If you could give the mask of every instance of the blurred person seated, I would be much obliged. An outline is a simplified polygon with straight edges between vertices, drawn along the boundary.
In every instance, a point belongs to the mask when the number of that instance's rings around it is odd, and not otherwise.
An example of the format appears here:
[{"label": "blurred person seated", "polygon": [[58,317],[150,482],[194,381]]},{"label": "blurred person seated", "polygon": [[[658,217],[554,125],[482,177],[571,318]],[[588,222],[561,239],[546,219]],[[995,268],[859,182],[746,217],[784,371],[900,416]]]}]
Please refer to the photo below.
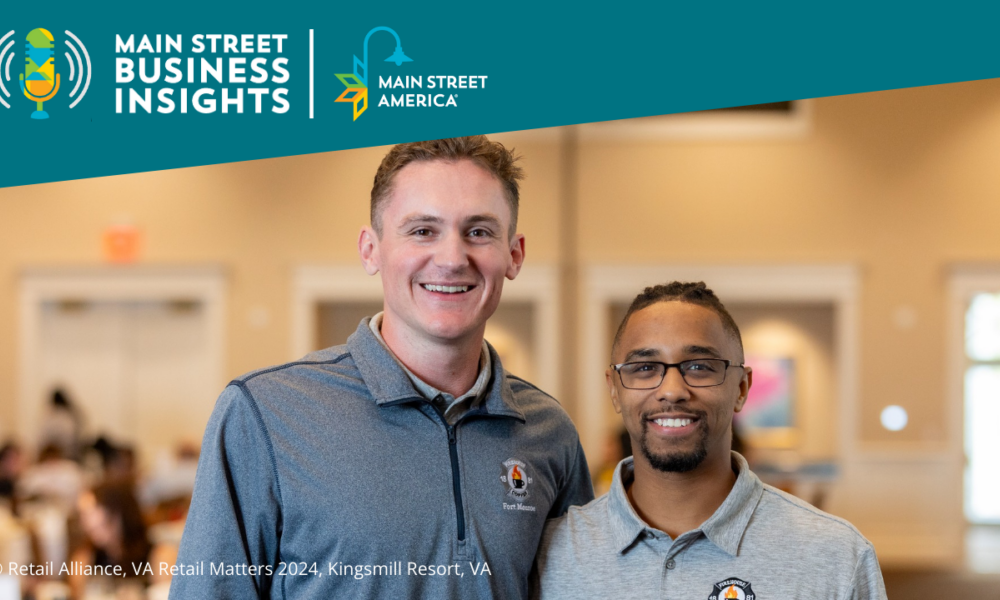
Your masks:
[{"label": "blurred person seated", "polygon": [[59,447],[64,457],[73,460],[77,460],[81,449],[82,417],[79,411],[71,401],[67,392],[61,388],[56,387],[51,394],[51,398],[47,413],[43,420],[39,438],[41,446],[55,445]]},{"label": "blurred person seated", "polygon": [[57,503],[69,513],[77,498],[86,485],[79,465],[65,457],[60,446],[51,444],[44,447],[39,454],[38,462],[25,470],[17,485],[17,494],[21,500],[44,500]]},{"label": "blurred person seated", "polygon": [[[71,555],[70,561],[77,564],[77,572],[68,578],[74,600],[88,600],[92,598],[142,598],[147,581],[143,569],[151,550],[145,523],[131,485],[127,482],[119,480],[105,482],[82,494],[77,502],[80,536]],[[119,567],[120,576],[111,576],[116,567]]]},{"label": "blurred person seated", "polygon": [[[20,446],[14,442],[7,442],[0,450],[0,501],[6,501],[9,505],[13,505],[16,485],[17,481],[24,470],[24,453]],[[16,510],[16,506],[11,508]]]},{"label": "blurred person seated", "polygon": [[39,453],[39,462],[27,468],[16,484],[15,495],[19,514],[37,542],[37,557],[39,561],[60,564],[68,558],[68,546],[67,519],[73,512],[77,498],[86,486],[85,478],[78,464],[63,457],[61,447],[49,444]]},{"label": "blurred person seated", "polygon": [[153,508],[167,510],[166,514],[159,515],[156,521],[175,520],[181,516],[175,512],[178,506],[186,513],[186,503],[184,499],[189,499],[193,492],[199,454],[198,446],[190,442],[180,442],[171,455],[165,451],[158,456],[152,472],[145,480],[141,488],[140,499],[144,508],[148,509]]},{"label": "blurred person seated", "polygon": [[139,478],[136,455],[134,450],[131,446],[123,444],[117,444],[104,435],[100,435],[85,450],[83,460],[91,473],[96,475],[96,480],[104,482],[125,482],[135,486]]},{"label": "blurred person seated", "polygon": [[141,487],[141,499],[149,526],[148,535],[153,546],[150,556],[150,562],[153,566],[153,573],[150,578],[151,584],[146,593],[146,600],[167,600],[172,578],[168,571],[160,568],[161,563],[172,567],[176,562],[178,550],[191,500],[199,454],[198,446],[190,442],[180,442],[172,454],[164,452],[158,458],[152,474],[146,479]]},{"label": "blurred person seated", "polygon": [[[17,517],[15,489],[17,481],[23,469],[23,452],[16,443],[8,442],[0,450],[0,575],[4,575],[2,567],[13,562],[22,564],[32,561],[32,544],[29,530]],[[11,582],[0,583],[0,590],[4,590],[4,586],[10,587]],[[19,589],[17,581],[12,583]],[[7,578],[11,577],[8,573]]]},{"label": "blurred person seated", "polygon": [[[8,501],[0,501],[0,567],[7,567],[11,563],[23,564],[30,563],[33,557],[31,536],[29,530],[15,515]],[[4,569],[0,568],[0,600],[6,600],[10,598],[20,598],[20,592],[22,585],[17,576],[11,575]],[[14,494],[8,494],[4,500],[12,499]]]},{"label": "blurred person seated", "polygon": [[[69,555],[69,541],[67,522],[80,493],[85,487],[85,480],[78,464],[63,457],[62,449],[58,445],[50,444],[42,449],[38,456],[38,462],[26,468],[14,487],[14,499],[20,523],[26,528],[31,542],[31,553],[22,563],[43,564],[50,563],[61,566]],[[34,585],[43,583],[39,577],[21,577],[22,591],[34,594]]]},{"label": "blurred person seated", "polygon": [[104,467],[104,481],[126,484],[133,488],[137,485],[138,475],[137,464],[135,452],[131,446],[120,445],[113,448],[108,454],[105,460]]}]

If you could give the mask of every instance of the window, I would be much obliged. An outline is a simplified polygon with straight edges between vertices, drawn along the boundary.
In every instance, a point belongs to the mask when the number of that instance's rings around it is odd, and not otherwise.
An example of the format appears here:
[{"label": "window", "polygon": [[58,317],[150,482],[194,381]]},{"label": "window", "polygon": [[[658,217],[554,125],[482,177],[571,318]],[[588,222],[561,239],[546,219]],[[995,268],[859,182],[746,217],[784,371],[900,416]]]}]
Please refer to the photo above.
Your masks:
[{"label": "window", "polygon": [[983,524],[990,523],[1000,524],[1000,477],[996,476],[1000,460],[1000,293],[981,293],[974,295],[965,316],[965,349],[966,365],[964,374],[965,432],[965,451],[968,460],[965,473],[965,513],[970,522]]}]

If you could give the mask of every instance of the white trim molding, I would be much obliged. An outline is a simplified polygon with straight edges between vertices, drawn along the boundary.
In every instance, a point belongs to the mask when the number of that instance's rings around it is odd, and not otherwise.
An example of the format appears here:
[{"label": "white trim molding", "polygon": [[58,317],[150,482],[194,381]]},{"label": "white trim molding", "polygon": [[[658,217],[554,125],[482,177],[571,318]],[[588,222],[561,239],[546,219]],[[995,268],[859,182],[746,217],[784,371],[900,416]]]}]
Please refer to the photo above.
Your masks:
[{"label": "white trim molding", "polygon": [[290,360],[296,360],[316,349],[317,307],[322,302],[377,301],[382,299],[383,290],[380,278],[367,275],[359,264],[354,263],[349,265],[303,265],[295,268],[293,278]]},{"label": "white trim molding", "polygon": [[947,389],[948,407],[947,413],[948,449],[954,456],[964,458],[964,373],[968,363],[965,350],[965,316],[972,299],[976,294],[985,292],[1000,293],[1000,264],[955,264],[948,268],[946,329],[947,373]]},{"label": "white trim molding", "polygon": [[[380,278],[367,275],[358,264],[346,265],[305,265],[295,268],[293,280],[292,333],[291,359],[297,359],[315,349],[317,325],[317,305],[323,302],[352,301],[380,301],[384,295]],[[501,303],[526,302],[531,304],[535,312],[535,330],[531,341],[537,366],[536,386],[557,398],[560,398],[559,371],[559,292],[556,266],[543,264],[526,264],[515,280],[505,282]]]},{"label": "white trim molding", "polygon": [[225,384],[225,334],[227,286],[225,272],[222,267],[199,267],[104,266],[75,268],[69,267],[33,268],[22,271],[19,280],[20,293],[19,304],[19,429],[30,443],[40,421],[39,359],[43,303],[53,301],[114,302],[190,300],[203,305],[207,324],[206,341],[210,363],[208,367],[215,380],[212,393]]},{"label": "white trim molding", "polygon": [[[966,313],[974,296],[979,293],[1000,293],[1000,263],[980,264],[954,264],[948,268],[948,294],[946,324],[947,375],[946,380],[948,453],[960,467],[955,482],[960,490],[959,505],[964,507],[964,486],[962,479],[966,458],[964,440],[965,393],[964,386],[965,371],[971,362],[966,355],[965,341]],[[962,509],[962,521],[966,518]]]}]

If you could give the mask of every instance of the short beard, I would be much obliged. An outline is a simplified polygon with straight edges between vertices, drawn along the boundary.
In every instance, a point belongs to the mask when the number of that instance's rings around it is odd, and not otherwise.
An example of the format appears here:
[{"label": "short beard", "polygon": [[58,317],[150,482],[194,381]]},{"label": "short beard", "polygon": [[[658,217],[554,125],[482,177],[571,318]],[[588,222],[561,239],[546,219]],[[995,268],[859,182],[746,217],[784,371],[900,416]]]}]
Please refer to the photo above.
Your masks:
[{"label": "short beard", "polygon": [[670,472],[683,473],[691,471],[698,467],[707,457],[707,436],[703,430],[698,445],[693,451],[686,453],[669,453],[658,455],[653,454],[648,445],[647,438],[648,428],[644,423],[640,444],[640,450],[652,467],[662,472]]}]

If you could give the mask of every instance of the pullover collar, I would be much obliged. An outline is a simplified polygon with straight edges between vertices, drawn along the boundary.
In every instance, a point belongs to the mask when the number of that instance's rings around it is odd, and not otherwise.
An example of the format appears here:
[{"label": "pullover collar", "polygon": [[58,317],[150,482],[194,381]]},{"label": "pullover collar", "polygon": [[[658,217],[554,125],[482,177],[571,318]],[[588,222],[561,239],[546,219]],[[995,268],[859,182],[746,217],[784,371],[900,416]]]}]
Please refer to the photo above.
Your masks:
[{"label": "pullover collar", "polygon": [[[347,346],[371,395],[379,406],[426,399],[425,395],[414,384],[409,372],[375,335],[370,326],[370,318],[366,317],[360,323],[356,331],[347,339]],[[524,422],[525,418],[515,401],[508,381],[495,349],[484,341],[485,347],[489,354],[490,375],[481,393],[482,401],[467,414],[491,415],[512,417]],[[482,372],[479,379],[483,379]]]}]

